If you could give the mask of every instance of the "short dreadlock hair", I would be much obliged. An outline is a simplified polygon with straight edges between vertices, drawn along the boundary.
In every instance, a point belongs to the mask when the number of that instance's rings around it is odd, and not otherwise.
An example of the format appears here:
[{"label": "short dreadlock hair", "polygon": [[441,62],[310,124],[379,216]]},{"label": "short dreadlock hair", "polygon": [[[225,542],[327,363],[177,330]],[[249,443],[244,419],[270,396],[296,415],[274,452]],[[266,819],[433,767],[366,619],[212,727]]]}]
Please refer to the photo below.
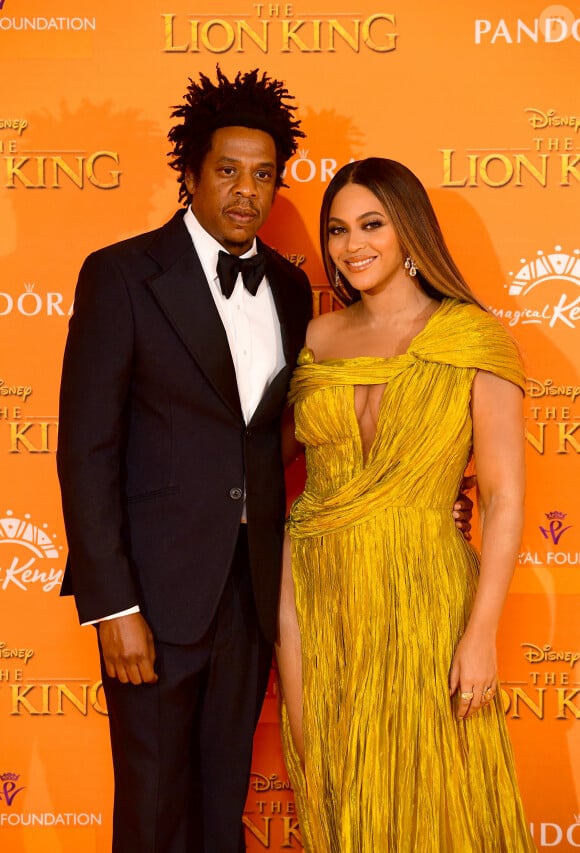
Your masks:
[{"label": "short dreadlock hair", "polygon": [[172,127],[167,135],[174,149],[167,155],[173,158],[169,165],[177,171],[180,185],[179,200],[185,204],[191,202],[191,196],[185,185],[185,171],[190,170],[195,178],[199,179],[204,160],[211,147],[214,130],[222,127],[241,126],[262,130],[271,135],[276,146],[276,187],[284,186],[282,177],[285,165],[298,148],[298,138],[305,135],[299,128],[301,122],[292,115],[296,107],[285,102],[293,99],[281,81],[271,79],[265,72],[259,77],[259,69],[254,69],[244,74],[238,72],[233,83],[224,74],[217,65],[217,84],[213,84],[207,76],[200,72],[198,83],[189,78],[189,85],[182,105],[173,107],[172,118],[182,118],[183,122]]}]

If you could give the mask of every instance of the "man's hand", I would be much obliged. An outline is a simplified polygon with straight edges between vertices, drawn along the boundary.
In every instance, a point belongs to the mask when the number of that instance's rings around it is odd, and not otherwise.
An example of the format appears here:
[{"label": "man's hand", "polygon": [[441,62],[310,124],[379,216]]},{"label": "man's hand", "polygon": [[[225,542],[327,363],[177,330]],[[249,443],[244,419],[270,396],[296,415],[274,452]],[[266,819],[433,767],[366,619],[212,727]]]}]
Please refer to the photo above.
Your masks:
[{"label": "man's hand", "polygon": [[107,674],[123,683],[131,683],[136,685],[144,683],[154,683],[159,679],[154,670],[155,652],[153,636],[147,623],[140,613],[134,613],[99,622],[98,627],[100,641]]},{"label": "man's hand", "polygon": [[473,510],[473,501],[464,493],[476,486],[477,480],[476,476],[473,475],[468,477],[464,477],[462,481],[457,499],[453,507],[453,516],[456,527],[460,530],[467,541],[471,541],[471,521]]}]

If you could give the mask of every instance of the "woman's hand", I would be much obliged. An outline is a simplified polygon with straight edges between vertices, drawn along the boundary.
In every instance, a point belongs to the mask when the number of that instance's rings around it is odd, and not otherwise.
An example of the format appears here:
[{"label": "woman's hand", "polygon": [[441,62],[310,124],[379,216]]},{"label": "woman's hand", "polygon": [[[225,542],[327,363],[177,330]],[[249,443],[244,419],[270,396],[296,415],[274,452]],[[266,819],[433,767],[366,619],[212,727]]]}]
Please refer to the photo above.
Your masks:
[{"label": "woman's hand", "polygon": [[449,680],[450,695],[454,700],[455,713],[458,719],[466,719],[486,705],[493,699],[497,689],[497,665],[495,635],[483,636],[467,630],[458,644],[452,663]]}]

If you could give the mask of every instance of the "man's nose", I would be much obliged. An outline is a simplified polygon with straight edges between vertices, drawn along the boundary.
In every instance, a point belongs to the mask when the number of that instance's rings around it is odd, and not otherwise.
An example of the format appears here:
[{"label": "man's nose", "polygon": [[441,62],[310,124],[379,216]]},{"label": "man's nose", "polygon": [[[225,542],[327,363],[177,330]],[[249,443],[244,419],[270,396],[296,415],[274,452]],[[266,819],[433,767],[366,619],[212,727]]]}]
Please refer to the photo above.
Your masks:
[{"label": "man's nose", "polygon": [[241,173],[235,187],[235,193],[244,197],[255,197],[257,193],[255,177],[251,174]]}]

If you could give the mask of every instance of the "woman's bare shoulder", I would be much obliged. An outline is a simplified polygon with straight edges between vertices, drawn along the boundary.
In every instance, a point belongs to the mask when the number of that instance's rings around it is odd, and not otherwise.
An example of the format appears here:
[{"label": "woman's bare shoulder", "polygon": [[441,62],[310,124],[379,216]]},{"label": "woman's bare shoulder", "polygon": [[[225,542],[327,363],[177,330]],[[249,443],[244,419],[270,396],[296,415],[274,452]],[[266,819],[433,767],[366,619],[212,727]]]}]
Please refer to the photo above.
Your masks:
[{"label": "woman's bare shoulder", "polygon": [[325,313],[318,316],[311,321],[308,327],[306,335],[306,346],[312,350],[317,360],[325,357],[328,351],[334,349],[333,344],[336,340],[336,336],[340,334],[348,323],[348,309],[341,309]]}]

